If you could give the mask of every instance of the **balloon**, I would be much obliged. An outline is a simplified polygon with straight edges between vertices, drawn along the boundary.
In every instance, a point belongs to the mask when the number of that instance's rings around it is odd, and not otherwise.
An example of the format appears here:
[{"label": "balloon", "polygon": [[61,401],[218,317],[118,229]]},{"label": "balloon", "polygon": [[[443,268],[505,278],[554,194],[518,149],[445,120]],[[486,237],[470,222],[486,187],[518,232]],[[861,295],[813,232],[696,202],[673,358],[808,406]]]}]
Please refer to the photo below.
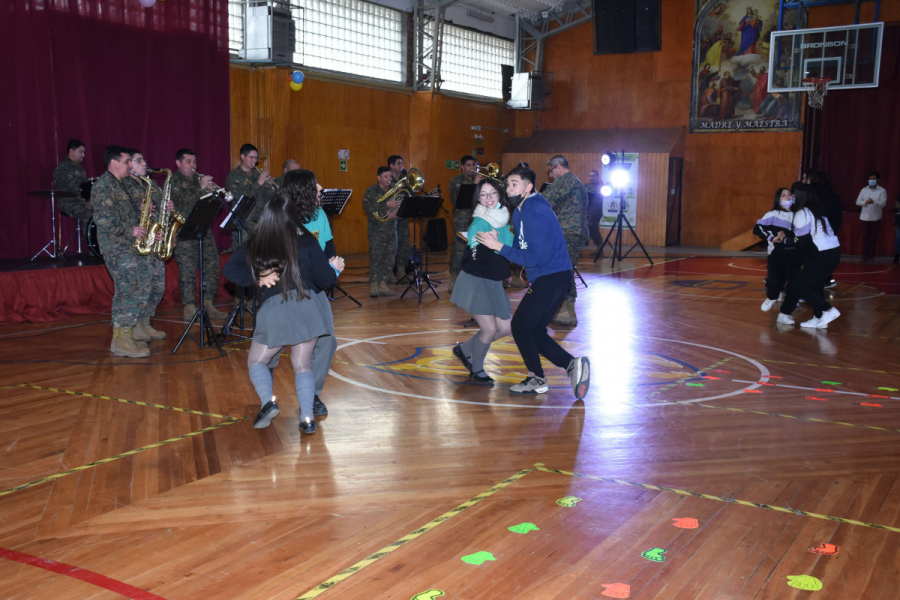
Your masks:
[{"label": "balloon", "polygon": [[156,0],[139,0],[140,4],[145,8],[149,8],[154,6],[156,2]]},{"label": "balloon", "polygon": [[305,75],[301,72],[299,71],[294,71],[291,76],[292,82],[298,84],[302,84],[305,79]]},{"label": "balloon", "polygon": [[290,86],[293,91],[298,91],[302,89],[303,85],[302,83],[296,83],[292,82],[290,82]]}]

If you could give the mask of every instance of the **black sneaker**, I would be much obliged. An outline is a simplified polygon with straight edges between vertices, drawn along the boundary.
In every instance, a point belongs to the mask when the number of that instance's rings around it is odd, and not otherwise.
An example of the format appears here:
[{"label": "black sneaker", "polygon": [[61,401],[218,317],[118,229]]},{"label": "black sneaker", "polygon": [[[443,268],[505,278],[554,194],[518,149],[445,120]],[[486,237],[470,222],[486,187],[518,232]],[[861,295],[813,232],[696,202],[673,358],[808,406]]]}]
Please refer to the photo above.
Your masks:
[{"label": "black sneaker", "polygon": [[313,413],[316,416],[328,416],[328,410],[326,406],[321,401],[318,395],[314,396]]},{"label": "black sneaker", "polygon": [[306,418],[300,422],[299,427],[301,431],[307,434],[311,434],[315,433],[317,429],[317,425],[316,421],[310,418]]},{"label": "black sneaker", "polygon": [[261,409],[254,422],[253,427],[256,429],[262,429],[268,427],[273,419],[279,414],[280,410],[276,402],[274,400],[265,404]]},{"label": "black sneaker", "polygon": [[470,373],[469,378],[476,382],[476,383],[483,384],[493,383],[495,381],[489,376],[483,370],[478,373]]},{"label": "black sneaker", "polygon": [[823,287],[826,289],[830,289],[836,287],[837,283],[835,279],[830,279],[830,281]]},{"label": "black sneaker", "polygon": [[459,344],[457,344],[452,351],[455,357],[458,358],[465,368],[471,373],[472,369],[472,364],[464,354]]},{"label": "black sneaker", "polygon": [[573,358],[567,369],[575,396],[580,400],[584,398],[589,388],[590,376],[590,363],[587,357]]}]

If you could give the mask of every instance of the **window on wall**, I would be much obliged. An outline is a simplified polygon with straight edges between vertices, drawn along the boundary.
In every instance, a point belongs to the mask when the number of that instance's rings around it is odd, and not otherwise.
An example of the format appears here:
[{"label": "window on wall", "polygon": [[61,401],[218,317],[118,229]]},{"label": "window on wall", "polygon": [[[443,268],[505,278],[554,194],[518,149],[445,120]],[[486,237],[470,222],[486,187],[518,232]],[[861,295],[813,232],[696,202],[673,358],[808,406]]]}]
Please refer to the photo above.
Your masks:
[{"label": "window on wall", "polygon": [[514,42],[509,40],[447,24],[444,27],[444,35],[441,66],[442,90],[496,98],[502,98],[501,64],[509,65],[514,64]]},{"label": "window on wall", "polygon": [[[290,12],[294,30],[294,45],[293,62],[314,68],[397,82],[402,81],[402,60],[403,46],[402,35],[404,19],[402,12],[359,0],[293,0],[289,3],[272,0],[269,4]],[[241,1],[231,0],[229,4],[229,30],[232,52],[240,57],[244,46],[243,15],[249,5],[252,13],[256,7],[268,4],[260,0]]]}]

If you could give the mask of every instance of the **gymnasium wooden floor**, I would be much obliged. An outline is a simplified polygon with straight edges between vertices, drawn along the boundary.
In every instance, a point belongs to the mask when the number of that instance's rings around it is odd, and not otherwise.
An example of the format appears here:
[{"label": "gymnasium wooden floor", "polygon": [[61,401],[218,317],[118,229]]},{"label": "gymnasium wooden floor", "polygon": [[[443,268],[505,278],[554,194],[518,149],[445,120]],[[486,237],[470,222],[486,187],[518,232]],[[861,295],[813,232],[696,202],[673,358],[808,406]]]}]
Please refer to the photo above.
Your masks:
[{"label": "gymnasium wooden floor", "polygon": [[[466,315],[449,302],[444,281],[440,298],[368,299],[364,260],[354,260],[342,279],[363,308],[343,298],[333,304],[339,349],[322,398],[331,410],[313,437],[300,434],[289,360],[276,370],[275,392],[284,409],[269,429],[256,431],[250,425],[260,406],[247,376],[245,345],[230,346],[225,357],[188,342],[175,356],[169,354],[183,327],[178,306],[162,305],[155,325],[170,334],[143,362],[110,357],[108,315],[94,315],[55,323],[7,326],[0,333],[0,599],[382,599],[805,598],[833,599],[900,598],[900,350],[900,270],[887,262],[864,266],[851,258],[839,267],[834,299],[843,316],[826,331],[775,328],[775,312],[760,312],[765,259],[661,255],[652,269],[644,258],[593,264],[586,252],[579,266],[588,287],[579,286],[578,327],[555,329],[555,335],[572,353],[590,355],[594,375],[587,399],[575,402],[564,372],[550,368],[551,392],[539,397],[510,396],[507,386],[523,378],[524,367],[511,339],[494,345],[487,362],[498,383],[491,388],[470,382],[449,351],[469,334]],[[514,307],[524,291],[510,292]]]}]

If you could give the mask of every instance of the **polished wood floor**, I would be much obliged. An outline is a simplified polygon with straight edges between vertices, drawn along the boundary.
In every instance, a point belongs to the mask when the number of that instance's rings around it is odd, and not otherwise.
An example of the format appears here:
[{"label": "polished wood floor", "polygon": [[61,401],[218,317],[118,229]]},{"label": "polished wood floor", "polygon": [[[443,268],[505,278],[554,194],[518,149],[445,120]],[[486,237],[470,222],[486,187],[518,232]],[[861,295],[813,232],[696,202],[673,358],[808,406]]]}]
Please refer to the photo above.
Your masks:
[{"label": "polished wood floor", "polygon": [[[145,361],[110,357],[108,314],[1,328],[0,339],[0,599],[385,599],[796,598],[900,598],[900,269],[888,263],[840,265],[832,299],[843,315],[824,332],[775,327],[775,312],[760,312],[765,259],[654,253],[655,267],[642,258],[593,263],[587,251],[578,267],[588,287],[579,286],[578,327],[558,327],[553,334],[574,354],[590,356],[594,375],[587,399],[575,402],[564,372],[550,367],[550,393],[532,398],[510,395],[507,387],[523,378],[524,367],[511,339],[494,345],[486,368],[497,380],[493,387],[471,383],[449,350],[470,335],[466,315],[449,302],[445,281],[438,289],[440,296],[368,299],[365,260],[356,258],[341,280],[363,307],[341,298],[333,303],[339,349],[322,398],[331,410],[314,436],[300,434],[289,360],[276,370],[275,392],[284,409],[268,430],[250,426],[260,405],[247,376],[245,345],[228,346],[226,357],[190,343],[170,354],[184,325],[178,306],[162,305],[155,325],[170,334]],[[437,256],[435,271],[446,270],[446,256]],[[509,290],[514,307],[524,291]],[[798,321],[811,312],[801,304]]]}]

